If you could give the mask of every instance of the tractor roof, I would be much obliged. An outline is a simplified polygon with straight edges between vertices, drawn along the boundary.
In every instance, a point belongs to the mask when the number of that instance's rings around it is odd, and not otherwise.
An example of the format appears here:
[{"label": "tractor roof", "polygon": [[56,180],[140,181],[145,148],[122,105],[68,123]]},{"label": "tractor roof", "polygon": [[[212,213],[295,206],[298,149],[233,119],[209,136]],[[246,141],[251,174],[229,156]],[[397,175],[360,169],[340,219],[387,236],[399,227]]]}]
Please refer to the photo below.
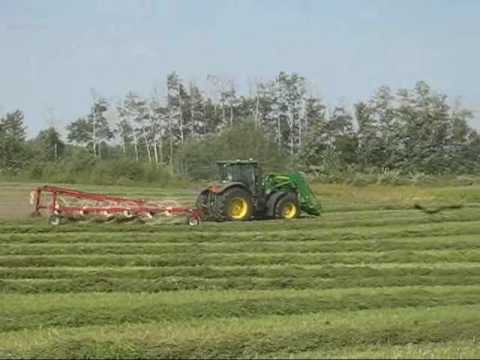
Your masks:
[{"label": "tractor roof", "polygon": [[249,160],[241,160],[237,159],[239,160],[233,160],[217,161],[217,164],[220,165],[253,165],[255,166],[259,163],[256,161],[251,159]]}]

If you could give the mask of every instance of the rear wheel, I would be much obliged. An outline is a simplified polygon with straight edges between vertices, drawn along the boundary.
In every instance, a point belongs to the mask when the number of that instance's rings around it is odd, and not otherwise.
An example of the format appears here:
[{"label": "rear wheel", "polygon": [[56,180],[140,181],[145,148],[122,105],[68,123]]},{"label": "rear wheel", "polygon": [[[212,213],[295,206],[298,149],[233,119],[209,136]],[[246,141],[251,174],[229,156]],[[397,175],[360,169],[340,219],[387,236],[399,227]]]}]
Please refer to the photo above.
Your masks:
[{"label": "rear wheel", "polygon": [[275,218],[284,219],[291,219],[298,218],[300,214],[300,206],[296,194],[292,193],[287,193],[286,195],[280,198],[276,205],[275,210]]},{"label": "rear wheel", "polygon": [[250,219],[252,215],[253,211],[253,203],[251,194],[247,191],[238,187],[237,187],[226,190],[219,200],[220,200],[223,211],[222,212],[225,219],[233,221],[244,221]]}]

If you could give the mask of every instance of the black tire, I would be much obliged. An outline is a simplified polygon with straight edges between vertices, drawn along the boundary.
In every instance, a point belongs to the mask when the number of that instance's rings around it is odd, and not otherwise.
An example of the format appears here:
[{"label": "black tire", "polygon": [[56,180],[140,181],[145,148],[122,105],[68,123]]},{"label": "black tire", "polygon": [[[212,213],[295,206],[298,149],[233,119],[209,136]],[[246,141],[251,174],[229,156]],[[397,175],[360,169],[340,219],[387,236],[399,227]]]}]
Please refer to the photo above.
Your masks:
[{"label": "black tire", "polygon": [[275,209],[275,218],[280,219],[293,219],[299,217],[301,211],[299,202],[296,194],[292,192],[288,192],[288,193],[280,198],[276,204]]},{"label": "black tire", "polygon": [[199,209],[207,206],[208,196],[208,190],[203,190],[198,196],[196,200],[196,207]]},{"label": "black tire", "polygon": [[195,217],[190,216],[192,215],[188,215],[186,220],[186,224],[190,226],[196,226],[200,225],[200,219],[199,219]]},{"label": "black tire", "polygon": [[[234,187],[224,191],[224,192],[218,199],[217,205],[219,208],[219,213],[222,214],[225,220],[234,221],[244,221],[249,220],[252,216],[254,210],[253,207],[253,202],[251,193],[246,190],[239,187]],[[246,207],[245,211],[239,212],[237,216],[234,216],[232,212],[232,207],[234,206],[234,202],[236,202],[241,199]]]},{"label": "black tire", "polygon": [[196,208],[200,213],[201,218],[204,219],[208,219],[209,217],[208,201],[209,191],[207,190],[203,190],[198,196],[196,202]]}]

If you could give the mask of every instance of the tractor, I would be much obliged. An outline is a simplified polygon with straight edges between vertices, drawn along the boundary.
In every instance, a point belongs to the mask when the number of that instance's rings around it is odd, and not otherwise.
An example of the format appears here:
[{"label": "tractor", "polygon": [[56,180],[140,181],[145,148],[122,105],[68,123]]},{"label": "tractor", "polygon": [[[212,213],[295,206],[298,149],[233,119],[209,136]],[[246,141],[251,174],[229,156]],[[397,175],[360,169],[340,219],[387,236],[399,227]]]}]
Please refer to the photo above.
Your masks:
[{"label": "tractor", "polygon": [[304,176],[300,173],[274,173],[267,175],[262,175],[261,169],[255,160],[236,160],[232,161],[217,161],[220,179],[218,183],[211,185],[200,193],[197,199],[196,207],[200,214],[202,220],[219,221],[246,221],[252,219],[291,219],[298,218],[302,211],[310,215],[316,216],[320,215],[321,206],[305,180]]}]

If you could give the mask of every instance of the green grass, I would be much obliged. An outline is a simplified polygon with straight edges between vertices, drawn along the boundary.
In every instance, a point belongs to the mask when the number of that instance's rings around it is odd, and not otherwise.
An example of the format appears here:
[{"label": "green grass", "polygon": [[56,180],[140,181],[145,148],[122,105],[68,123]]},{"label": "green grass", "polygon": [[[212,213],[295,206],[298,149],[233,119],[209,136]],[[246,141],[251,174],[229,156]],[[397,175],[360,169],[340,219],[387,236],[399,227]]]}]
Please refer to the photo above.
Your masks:
[{"label": "green grass", "polygon": [[200,277],[206,279],[222,279],[235,277],[282,278],[310,278],[325,279],[358,278],[396,276],[476,276],[480,276],[480,263],[455,263],[450,266],[446,263],[436,264],[415,264],[411,266],[404,266],[393,263],[390,267],[378,266],[378,264],[368,265],[318,265],[310,266],[298,265],[254,266],[186,266],[162,267],[113,267],[109,268],[103,267],[24,267],[0,268],[0,279],[61,279],[90,280],[111,278],[120,279],[146,279],[155,280],[164,277]]},{"label": "green grass", "polygon": [[426,263],[447,262],[480,262],[480,250],[428,250],[424,251],[396,250],[384,252],[359,251],[355,252],[333,253],[255,253],[225,254],[214,253],[191,255],[193,254],[141,255],[50,255],[29,256],[17,255],[0,257],[0,263],[3,267],[48,266],[52,267],[59,266],[151,266],[155,267],[176,266],[194,266],[209,265],[213,266],[230,265],[312,265],[335,264],[382,263],[415,263],[422,262]]},{"label": "green grass", "polygon": [[353,358],[364,359],[476,359],[480,358],[480,343],[476,337],[469,340],[463,340],[440,342],[400,345],[379,345],[344,347],[333,350],[320,350],[293,354],[288,352],[269,354],[262,354],[261,358],[272,359],[349,359]]},{"label": "green grass", "polygon": [[0,340],[0,357],[5,358],[21,356],[25,358],[64,357],[84,358],[88,357],[115,358],[224,358],[254,357],[267,353],[289,352],[294,354],[317,349],[337,349],[344,346],[405,345],[416,343],[431,343],[473,339],[477,336],[480,323],[480,307],[476,305],[463,305],[427,308],[399,308],[350,311],[348,318],[341,312],[302,315],[266,316],[250,319],[242,318],[186,321],[182,327],[175,324],[128,324],[108,326],[89,326],[77,328],[51,328],[47,330],[28,330],[6,333]]},{"label": "green grass", "polygon": [[386,278],[381,276],[358,279],[354,278],[334,278],[326,279],[309,277],[295,278],[265,278],[244,276],[240,277],[218,278],[209,279],[197,277],[168,277],[153,280],[149,279],[102,278],[97,276],[83,279],[23,279],[1,280],[0,285],[3,293],[15,293],[30,294],[49,293],[104,292],[157,292],[187,290],[200,290],[198,291],[223,289],[252,290],[292,289],[335,289],[367,287],[416,286],[453,286],[460,283],[464,285],[475,285],[479,283],[480,276],[469,276],[466,280],[464,276],[469,273],[465,271],[457,274],[441,276],[436,275],[394,276]]},{"label": "green grass", "polygon": [[[424,187],[375,185],[357,188],[345,185],[314,185],[314,189],[321,199],[325,210],[321,218],[305,218],[294,221],[254,221],[246,223],[205,223],[198,227],[150,224],[69,224],[54,228],[46,224],[45,218],[13,217],[0,210],[0,358],[328,358],[479,357],[478,340],[480,324],[480,186],[459,187],[447,186]],[[197,189],[175,189],[79,186],[83,190],[150,199],[174,198],[186,205],[193,203]],[[27,201],[31,184],[0,184],[0,205]],[[413,209],[415,202],[433,208],[444,205],[461,204],[463,208],[432,215]]]},{"label": "green grass", "polygon": [[16,294],[4,297],[3,307],[0,311],[0,317],[4,319],[0,326],[0,331],[9,331],[57,326],[66,327],[78,327],[94,325],[111,325],[121,323],[181,323],[192,320],[218,318],[254,318],[269,315],[292,315],[325,313],[335,311],[353,311],[369,309],[380,309],[422,306],[426,307],[476,304],[480,295],[480,287],[475,286],[443,287],[395,287],[379,289],[365,288],[322,290],[282,290],[249,292],[237,291],[205,291],[201,293],[194,291],[181,291],[158,295],[154,294],[102,293],[79,294],[74,297],[62,294],[44,294],[36,296]]},{"label": "green grass", "polygon": [[0,251],[0,256],[9,255],[98,255],[111,254],[122,255],[143,254],[147,255],[176,254],[180,253],[196,255],[204,253],[220,253],[224,254],[247,253],[330,253],[364,251],[423,250],[472,250],[480,248],[480,240],[477,235],[460,235],[454,238],[446,236],[411,238],[407,239],[399,238],[379,240],[358,240],[346,241],[342,240],[320,241],[315,240],[314,235],[305,240],[294,238],[292,242],[287,239],[283,241],[262,241],[262,237],[258,237],[253,240],[245,239],[234,239],[223,242],[204,242],[200,243],[190,242],[182,243],[158,242],[142,242],[128,243],[111,241],[98,244],[91,242],[78,244],[73,243],[51,242],[40,244],[4,244]]}]

